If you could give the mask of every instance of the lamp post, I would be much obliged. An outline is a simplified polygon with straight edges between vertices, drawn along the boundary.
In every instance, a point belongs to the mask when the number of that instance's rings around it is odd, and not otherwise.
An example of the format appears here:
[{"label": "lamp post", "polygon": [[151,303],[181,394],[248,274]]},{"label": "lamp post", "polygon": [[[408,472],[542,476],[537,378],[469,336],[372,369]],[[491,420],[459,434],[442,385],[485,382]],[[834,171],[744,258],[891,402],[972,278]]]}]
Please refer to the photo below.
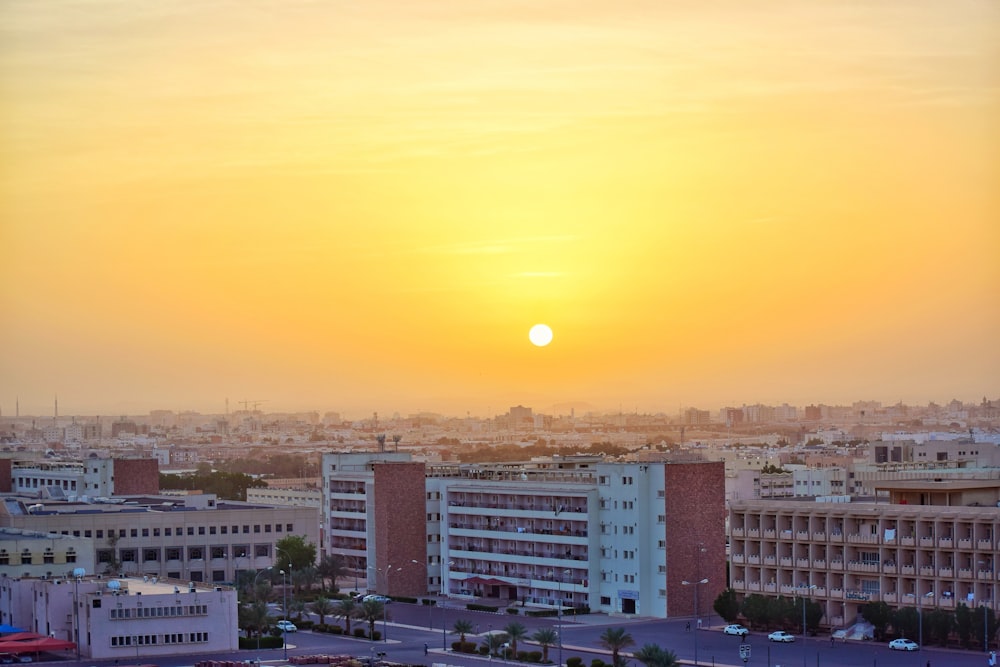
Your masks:
[{"label": "lamp post", "polygon": [[81,578],[85,576],[86,572],[85,568],[74,568],[73,572],[74,580],[74,623],[77,661],[81,659],[80,638],[81,634],[79,624],[79,597],[78,588]]},{"label": "lamp post", "polygon": [[[802,596],[802,634],[804,640],[807,632],[806,619],[806,598],[804,593]],[[809,585],[807,586],[803,585],[803,587],[806,591],[810,591],[815,589],[818,587],[815,585]]]},{"label": "lamp post", "polygon": [[[447,652],[446,623],[446,618],[442,599],[441,613],[442,615],[442,649]],[[450,572],[450,568],[455,565],[455,561],[448,561],[447,565]],[[442,575],[442,592],[444,592],[445,586],[445,577]]]},{"label": "lamp post", "polygon": [[693,582],[682,580],[681,584],[684,586],[694,585],[694,600],[696,623],[694,639],[695,656],[694,660],[696,667],[699,663],[698,654],[698,642],[697,621],[700,613],[698,601],[698,585],[708,584],[708,578],[704,578],[700,580]]},{"label": "lamp post", "polygon": [[[263,570],[259,570],[254,577],[252,586],[253,590],[255,603],[256,603],[256,590],[257,580],[261,574],[267,571],[270,571],[274,568],[269,567]],[[261,629],[257,627],[257,649],[259,653],[260,647]]]},{"label": "lamp post", "polygon": [[922,599],[932,597],[934,594],[933,590],[917,598],[918,618],[918,647],[921,652],[923,650],[922,629]]},{"label": "lamp post", "polygon": [[560,572],[557,582],[558,594],[557,620],[558,654],[559,663],[560,667],[563,663],[562,617],[563,601],[561,588],[565,575],[570,574],[570,569],[565,569]]},{"label": "lamp post", "polygon": [[[280,570],[283,580],[283,617],[287,624],[288,621],[287,598],[287,577],[288,575],[285,570]],[[284,658],[287,660],[287,627],[282,629],[283,649]],[[289,561],[289,569],[291,569],[291,564]]]}]

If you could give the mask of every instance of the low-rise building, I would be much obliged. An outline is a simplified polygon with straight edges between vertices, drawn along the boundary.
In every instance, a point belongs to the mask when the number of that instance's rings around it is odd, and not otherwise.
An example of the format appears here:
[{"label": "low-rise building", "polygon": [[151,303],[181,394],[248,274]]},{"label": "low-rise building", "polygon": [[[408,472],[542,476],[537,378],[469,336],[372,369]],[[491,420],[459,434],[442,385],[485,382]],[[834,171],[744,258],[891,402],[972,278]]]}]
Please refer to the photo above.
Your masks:
[{"label": "low-rise building", "polygon": [[238,650],[237,598],[235,589],[223,586],[211,586],[178,580],[162,580],[155,577],[125,578],[109,578],[87,575],[82,569],[51,579],[0,577],[0,621],[28,629],[39,634],[76,643],[80,656],[92,659],[114,659],[123,663],[160,656]]}]

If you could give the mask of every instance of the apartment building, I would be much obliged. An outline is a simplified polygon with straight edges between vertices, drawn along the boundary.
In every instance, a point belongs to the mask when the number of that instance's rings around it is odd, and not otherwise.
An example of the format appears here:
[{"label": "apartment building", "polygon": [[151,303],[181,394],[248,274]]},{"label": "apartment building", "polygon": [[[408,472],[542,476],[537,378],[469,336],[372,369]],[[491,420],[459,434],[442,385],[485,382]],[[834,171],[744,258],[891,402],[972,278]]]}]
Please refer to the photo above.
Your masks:
[{"label": "apartment building", "polygon": [[234,651],[238,649],[237,595],[233,588],[217,585],[210,586],[179,580],[164,580],[153,577],[121,578],[104,578],[83,574],[82,570],[65,576],[47,579],[0,577],[0,622],[13,624],[44,636],[76,643],[81,657],[92,659],[114,659],[123,663],[138,663],[141,659],[178,654]]},{"label": "apartment building", "polygon": [[724,468],[722,462],[672,463],[668,462],[606,463],[599,457],[567,457],[519,463],[427,465],[411,462],[407,453],[327,454],[323,461],[324,488],[323,529],[327,535],[327,552],[342,554],[368,589],[392,595],[419,595],[431,592],[464,599],[485,598],[503,603],[550,607],[586,606],[596,611],[663,617],[693,614],[695,597],[702,599],[702,613],[725,587]]},{"label": "apartment building", "polygon": [[[256,570],[273,565],[276,556],[275,543],[287,535],[302,535],[308,542],[319,543],[318,509],[309,507],[273,506],[219,500],[212,494],[119,497],[98,503],[51,501],[40,503],[21,497],[6,497],[0,505],[0,527],[38,531],[76,537],[91,541],[93,551],[85,556],[93,562],[96,573],[157,577],[197,582],[233,582],[239,570]],[[52,573],[61,575],[60,568],[53,563]]]},{"label": "apartment building", "polygon": [[892,606],[952,609],[961,601],[971,607],[984,605],[999,612],[997,554],[1000,529],[1000,482],[993,480],[946,480],[931,479],[884,482],[878,488],[878,501],[859,501],[844,497],[830,498],[841,502],[817,502],[817,498],[733,501],[730,506],[731,585],[738,593],[808,597],[822,604],[825,624],[837,628],[854,621],[860,607],[871,601],[883,601]]}]

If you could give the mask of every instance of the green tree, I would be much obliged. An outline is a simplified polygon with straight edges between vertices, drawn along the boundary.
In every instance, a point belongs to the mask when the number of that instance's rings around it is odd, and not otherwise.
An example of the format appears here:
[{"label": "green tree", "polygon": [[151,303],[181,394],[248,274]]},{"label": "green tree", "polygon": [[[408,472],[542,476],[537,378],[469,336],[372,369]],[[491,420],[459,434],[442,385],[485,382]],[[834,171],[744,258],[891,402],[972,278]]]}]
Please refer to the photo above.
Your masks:
[{"label": "green tree", "polygon": [[677,667],[679,664],[677,657],[673,652],[665,649],[656,644],[647,643],[633,654],[634,658],[648,667]]},{"label": "green tree", "polygon": [[963,601],[957,604],[955,611],[955,626],[958,637],[963,648],[969,648],[972,644],[971,640],[972,634],[972,613],[970,609]]},{"label": "green tree", "polygon": [[472,633],[474,626],[471,621],[463,619],[459,619],[454,622],[452,633],[459,635],[460,642],[465,643],[466,639],[466,635]]},{"label": "green tree", "polygon": [[891,623],[893,630],[893,634],[897,637],[905,637],[918,638],[920,625],[918,610],[913,607],[904,607],[895,610],[892,614],[892,619]]},{"label": "green tree", "polygon": [[972,623],[971,636],[975,638],[971,642],[973,646],[979,646],[978,642],[984,640],[983,634],[985,631],[985,642],[987,646],[992,645],[996,636],[1000,622],[993,610],[983,606],[979,606],[973,611],[971,619]]},{"label": "green tree", "polygon": [[295,620],[300,621],[303,615],[307,609],[307,605],[305,601],[296,595],[295,597],[288,601],[288,609],[284,613],[289,616],[294,615]]},{"label": "green tree", "polygon": [[276,541],[276,559],[274,565],[275,570],[284,570],[288,572],[314,565],[316,558],[316,545],[306,541],[305,535],[289,535]]},{"label": "green tree", "polygon": [[335,618],[343,618],[345,622],[344,627],[344,634],[350,636],[350,622],[352,618],[356,618],[359,612],[359,608],[354,600],[349,598],[340,600],[335,606],[331,613]]},{"label": "green tree", "polygon": [[290,579],[296,591],[311,591],[315,584],[321,581],[321,578],[316,567],[310,565],[305,567],[294,570],[291,574]]},{"label": "green tree", "polygon": [[634,645],[634,638],[623,628],[608,628],[598,637],[599,645],[611,652],[612,656],[612,667],[624,667],[624,662],[620,656],[620,652],[627,647]]},{"label": "green tree", "polygon": [[955,625],[954,613],[941,609],[933,609],[924,613],[924,634],[926,643],[935,642],[941,646],[946,646],[949,637]]},{"label": "green tree", "polygon": [[860,608],[860,612],[866,621],[873,625],[874,638],[879,641],[885,641],[887,634],[887,628],[893,620],[893,610],[884,602],[880,601],[878,602],[870,602],[864,605]]},{"label": "green tree", "polygon": [[736,592],[731,588],[727,588],[718,596],[713,604],[713,607],[717,614],[728,623],[732,624],[738,620],[740,607]]},{"label": "green tree", "polygon": [[773,608],[768,598],[759,594],[752,594],[745,597],[741,606],[741,612],[743,616],[752,627],[758,628],[769,629],[772,621]]},{"label": "green tree", "polygon": [[369,627],[369,637],[374,637],[376,622],[383,619],[388,620],[388,614],[384,604],[376,600],[368,600],[361,603],[356,617],[361,620],[367,623]]},{"label": "green tree", "polygon": [[531,639],[540,645],[543,651],[543,662],[548,662],[548,651],[551,646],[555,646],[558,642],[558,636],[555,630],[547,627],[543,627],[536,630]]},{"label": "green tree", "polygon": [[315,599],[310,606],[312,612],[318,615],[319,619],[319,624],[323,626],[325,617],[333,613],[334,609],[334,604],[327,598],[322,596]]}]

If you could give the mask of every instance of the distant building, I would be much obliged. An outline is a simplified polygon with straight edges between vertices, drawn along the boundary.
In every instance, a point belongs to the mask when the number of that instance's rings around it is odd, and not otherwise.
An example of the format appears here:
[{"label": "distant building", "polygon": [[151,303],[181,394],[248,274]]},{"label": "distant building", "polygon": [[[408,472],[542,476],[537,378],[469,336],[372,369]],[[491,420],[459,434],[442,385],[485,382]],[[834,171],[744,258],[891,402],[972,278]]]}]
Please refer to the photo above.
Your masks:
[{"label": "distant building", "polygon": [[877,490],[887,500],[878,502],[859,502],[848,497],[787,500],[735,500],[730,504],[731,587],[742,595],[805,596],[819,603],[824,610],[823,624],[839,628],[854,620],[865,603],[882,601],[893,607],[954,610],[959,601],[973,608],[984,605],[999,613],[997,553],[1000,548],[1000,480],[942,480],[924,479],[883,483]]},{"label": "distant building", "polygon": [[258,570],[273,565],[276,559],[275,542],[288,535],[301,535],[308,542],[320,545],[317,509],[307,507],[282,507],[218,500],[211,494],[114,497],[98,503],[52,501],[30,505],[22,498],[6,497],[0,505],[0,527],[55,533],[92,540],[93,553],[86,556],[98,574],[148,576],[198,582],[222,583],[235,581],[240,570]]},{"label": "distant building", "polygon": [[13,624],[50,637],[78,643],[80,655],[89,659],[113,659],[122,663],[135,663],[153,657],[238,650],[237,595],[233,588],[222,586],[207,586],[180,580],[166,581],[156,578],[100,578],[81,571],[79,578],[71,571],[61,576],[45,579],[0,577],[0,622]]},{"label": "distant building", "polygon": [[547,608],[586,606],[596,611],[662,617],[688,615],[694,612],[694,585],[700,586],[701,613],[725,587],[724,466],[722,462],[672,463],[667,462],[605,463],[598,457],[575,457],[490,465],[431,465],[409,462],[407,454],[375,454],[326,454],[323,459],[323,530],[327,533],[326,552],[341,554],[369,590],[396,595],[418,595],[430,591],[464,599],[487,598],[508,604],[527,604]]}]

